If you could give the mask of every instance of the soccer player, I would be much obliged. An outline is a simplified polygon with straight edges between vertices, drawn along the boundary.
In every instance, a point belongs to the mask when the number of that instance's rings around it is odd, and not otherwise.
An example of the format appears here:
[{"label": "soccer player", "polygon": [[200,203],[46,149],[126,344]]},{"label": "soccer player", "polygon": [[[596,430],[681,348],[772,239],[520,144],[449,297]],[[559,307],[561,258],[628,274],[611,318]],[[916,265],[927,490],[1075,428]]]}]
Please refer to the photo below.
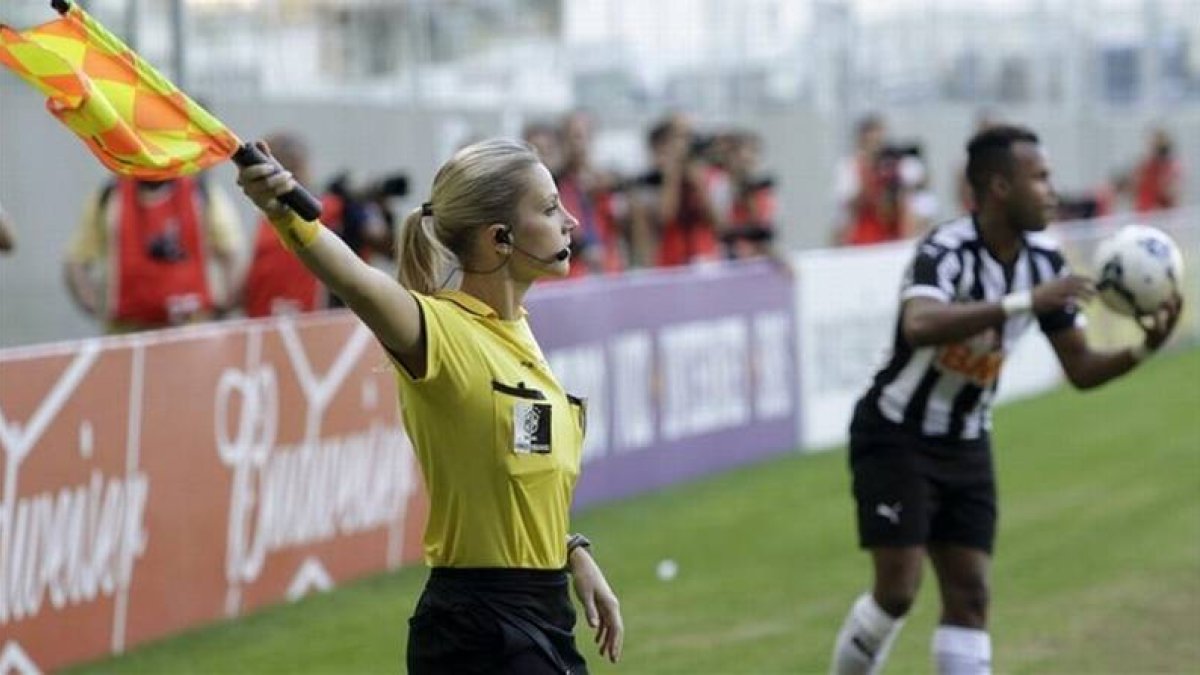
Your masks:
[{"label": "soccer player", "polygon": [[[407,429],[421,468],[431,503],[423,541],[431,575],[410,622],[407,663],[409,673],[587,673],[587,667],[574,644],[575,613],[568,594],[568,569],[601,653],[614,662],[620,657],[624,629],[617,599],[579,534],[568,537],[569,506],[580,468],[586,413],[583,401],[566,393],[551,371],[526,321],[522,300],[533,280],[567,275],[570,237],[578,221],[561,207],[552,176],[527,144],[495,140],[471,145],[457,152],[435,175],[430,200],[407,216],[400,238],[399,283],[366,263],[320,223],[302,220],[274,199],[297,186],[293,177],[274,163],[242,168],[238,181],[296,255],[368,325],[393,360]],[[462,274],[458,290],[444,290],[450,264]]]},{"label": "soccer player", "polygon": [[1019,337],[1035,323],[1047,335],[1069,381],[1079,390],[1098,386],[1130,371],[1166,341],[1179,318],[1182,300],[1178,297],[1142,321],[1146,339],[1134,348],[1102,352],[1089,348],[1077,306],[1095,293],[1091,281],[1070,273],[1056,244],[1042,233],[1057,202],[1047,162],[1037,136],[1023,127],[999,126],[980,132],[969,141],[967,173],[979,208],[970,215],[937,227],[922,240],[902,284],[901,307],[891,357],[857,405],[850,426],[850,463],[861,546],[869,551],[873,565],[873,588],[854,602],[837,637],[831,671],[840,674],[878,672],[915,598],[925,557],[929,556],[941,593],[941,616],[931,644],[937,672],[950,675],[990,673],[991,645],[987,629],[990,561],[997,519],[996,492],[989,437],[991,404],[1004,358]]}]

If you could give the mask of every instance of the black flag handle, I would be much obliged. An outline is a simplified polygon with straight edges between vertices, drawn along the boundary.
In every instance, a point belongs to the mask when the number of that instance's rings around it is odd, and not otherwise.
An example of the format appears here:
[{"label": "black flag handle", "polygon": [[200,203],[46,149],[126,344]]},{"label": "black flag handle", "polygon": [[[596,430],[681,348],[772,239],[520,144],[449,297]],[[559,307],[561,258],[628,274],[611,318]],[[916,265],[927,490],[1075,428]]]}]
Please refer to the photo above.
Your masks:
[{"label": "black flag handle", "polygon": [[52,8],[61,14],[66,14],[70,10],[71,4],[68,0],[51,0],[51,4]]},{"label": "black flag handle", "polygon": [[[308,221],[313,221],[319,218],[321,214],[321,204],[315,197],[302,186],[297,185],[297,187],[281,196],[279,200],[302,218]],[[233,155],[234,162],[243,168],[266,163],[277,163],[267,156],[252,143],[243,143]]]}]

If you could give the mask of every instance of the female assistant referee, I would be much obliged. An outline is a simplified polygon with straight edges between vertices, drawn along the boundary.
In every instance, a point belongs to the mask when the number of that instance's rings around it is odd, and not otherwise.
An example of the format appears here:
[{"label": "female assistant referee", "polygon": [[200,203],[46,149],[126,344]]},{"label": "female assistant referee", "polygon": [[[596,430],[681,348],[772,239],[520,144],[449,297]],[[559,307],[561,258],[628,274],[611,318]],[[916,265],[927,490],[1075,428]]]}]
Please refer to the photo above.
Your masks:
[{"label": "female assistant referee", "polygon": [[[410,623],[407,664],[410,673],[587,673],[587,666],[574,644],[575,613],[568,594],[568,570],[602,656],[618,661],[624,632],[618,600],[588,550],[589,543],[580,535],[568,535],[569,506],[580,469],[586,402],[566,393],[551,372],[525,318],[521,300],[536,278],[568,274],[570,234],[578,221],[561,207],[553,178],[527,144],[492,139],[462,149],[436,172],[429,201],[406,217],[400,238],[399,283],[366,263],[317,221],[306,222],[275,199],[296,187],[296,180],[275,162],[240,169],[238,184],[265,214],[287,246],[367,324],[388,352],[396,368],[404,421],[419,461],[431,503],[423,544],[431,574]],[[442,290],[454,271],[462,272],[458,290]]]}]

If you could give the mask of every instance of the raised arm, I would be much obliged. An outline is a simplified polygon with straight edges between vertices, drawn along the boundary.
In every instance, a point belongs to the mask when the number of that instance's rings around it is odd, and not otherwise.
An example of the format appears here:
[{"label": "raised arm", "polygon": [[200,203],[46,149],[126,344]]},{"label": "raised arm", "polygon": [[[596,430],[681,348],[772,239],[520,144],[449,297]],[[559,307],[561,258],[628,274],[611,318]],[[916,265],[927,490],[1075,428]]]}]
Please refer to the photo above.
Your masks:
[{"label": "raised arm", "polygon": [[317,222],[306,222],[275,199],[295,188],[296,182],[291,174],[273,162],[240,169],[237,182],[246,194],[267,217],[290,250],[371,329],[383,345],[416,373],[424,372],[424,365],[421,359],[423,340],[421,313],[414,297],[394,279],[360,259],[340,238]]},{"label": "raised arm", "polygon": [[1159,349],[1167,340],[1175,328],[1182,310],[1182,298],[1176,298],[1151,315],[1138,319],[1145,333],[1145,339],[1142,344],[1131,348],[1098,352],[1090,347],[1082,328],[1073,328],[1057,332],[1048,336],[1069,382],[1078,389],[1089,389],[1103,384],[1132,370],[1149,355]]}]

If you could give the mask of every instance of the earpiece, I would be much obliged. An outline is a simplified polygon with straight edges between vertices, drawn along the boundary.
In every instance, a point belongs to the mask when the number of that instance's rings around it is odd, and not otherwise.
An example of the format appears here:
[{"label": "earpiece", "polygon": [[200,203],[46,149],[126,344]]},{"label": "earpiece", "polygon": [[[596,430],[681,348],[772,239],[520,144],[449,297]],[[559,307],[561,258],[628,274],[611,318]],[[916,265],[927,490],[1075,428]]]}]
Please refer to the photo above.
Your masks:
[{"label": "earpiece", "polygon": [[545,265],[549,265],[566,260],[570,257],[571,253],[570,248],[564,248],[549,257],[537,256],[527,251],[515,243],[512,228],[507,226],[495,232],[494,239],[497,244],[507,245],[511,246],[519,253],[535,261]]}]

